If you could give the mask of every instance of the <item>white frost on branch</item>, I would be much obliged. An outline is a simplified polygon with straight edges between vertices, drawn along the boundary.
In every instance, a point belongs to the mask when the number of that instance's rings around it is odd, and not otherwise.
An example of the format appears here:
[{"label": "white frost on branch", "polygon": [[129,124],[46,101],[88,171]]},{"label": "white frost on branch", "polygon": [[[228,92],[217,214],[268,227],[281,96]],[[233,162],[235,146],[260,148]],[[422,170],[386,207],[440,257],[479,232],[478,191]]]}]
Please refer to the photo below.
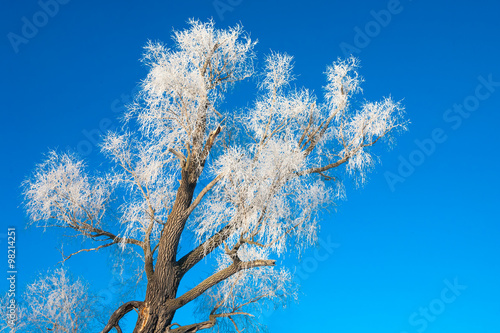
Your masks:
[{"label": "white frost on branch", "polygon": [[241,25],[225,30],[214,29],[214,21],[203,23],[194,20],[189,22],[192,27],[184,31],[178,31],[174,33],[175,50],[171,50],[162,44],[150,42],[145,49],[144,62],[150,67],[150,71],[143,83],[139,100],[131,109],[129,117],[136,116],[143,132],[154,139],[166,151],[173,150],[188,159],[199,140],[205,139],[208,132],[204,131],[200,133],[199,128],[210,128],[222,121],[216,108],[228,85],[251,76],[253,72],[254,42],[244,34]]},{"label": "white frost on branch", "polygon": [[118,219],[124,230],[120,235],[124,238],[144,239],[150,228],[150,240],[155,243],[159,238],[161,229],[167,218],[175,197],[175,173],[171,173],[165,166],[172,162],[171,155],[163,154],[160,147],[146,140],[142,141],[133,138],[131,134],[119,134],[111,132],[106,136],[101,150],[118,166],[110,176],[111,183],[115,189],[119,189],[123,195],[123,203],[120,205]]},{"label": "white frost on branch", "polygon": [[364,80],[357,71],[359,67],[359,60],[351,56],[351,57],[344,60],[338,59],[331,65],[327,67],[326,75],[328,83],[325,87],[325,93],[326,107],[330,110],[330,114],[337,113],[348,106],[349,98],[358,93],[362,92],[361,84]]},{"label": "white frost on branch", "polygon": [[[298,286],[294,283],[292,274],[285,268],[275,269],[271,267],[263,267],[240,272],[207,291],[198,301],[198,315],[202,318],[206,317],[207,309],[212,314],[234,314],[229,317],[221,317],[212,332],[232,332],[235,326],[251,331],[265,330],[263,326],[258,319],[258,315],[268,310],[274,310],[281,307],[285,307],[290,301],[296,301],[298,297]],[[249,260],[256,257],[253,255],[247,255],[246,246],[240,250],[242,259]]]},{"label": "white frost on branch", "polygon": [[303,161],[301,153],[280,140],[272,140],[257,154],[256,149],[251,156],[243,155],[241,150],[229,150],[214,164],[214,173],[225,175],[213,191],[211,198],[205,201],[194,224],[196,235],[201,243],[224,225],[228,224],[232,226],[229,243],[236,243],[241,236],[265,247],[277,254],[282,254],[286,249],[286,244],[296,236],[305,247],[316,240],[316,222],[314,218],[316,211],[330,201],[330,190],[321,182],[311,182],[306,178],[296,177],[296,172],[301,169]]},{"label": "white frost on branch", "polygon": [[265,68],[264,79],[261,84],[261,88],[270,92],[277,91],[283,87],[288,86],[293,79],[292,73],[293,63],[292,65],[293,57],[286,54],[282,54],[274,52],[270,52],[272,53],[266,57],[265,64]]},{"label": "white frost on branch", "polygon": [[359,111],[347,123],[341,137],[349,143],[349,146],[342,152],[344,155],[353,154],[347,165],[347,170],[352,174],[358,171],[361,176],[361,181],[364,182],[366,171],[371,169],[374,164],[374,158],[366,148],[366,144],[373,142],[379,138],[383,137],[391,130],[399,126],[403,117],[403,110],[400,103],[394,102],[391,98],[387,98],[380,102],[366,102]]},{"label": "white frost on branch", "polygon": [[[74,278],[63,268],[59,268],[39,278],[27,287],[22,299],[18,298],[17,309],[18,307],[18,316],[15,327],[10,327],[7,322],[0,322],[0,332],[9,329],[13,332],[44,332],[48,331],[56,333],[72,333],[87,332],[92,330],[93,321],[96,315],[97,303],[97,299],[89,291],[89,287],[79,279]],[[2,302],[2,320],[7,315],[3,311],[7,310],[3,303],[9,299],[4,298]]]},{"label": "white frost on branch", "polygon": [[83,162],[78,160],[72,154],[60,154],[50,151],[46,161],[38,166],[32,178],[24,182],[24,188],[27,210],[30,215],[32,223],[37,223],[38,226],[48,226],[50,222],[62,225],[74,225],[77,229],[80,220],[91,225],[99,225],[110,195],[109,188],[104,179],[99,177],[90,177],[86,174]]}]

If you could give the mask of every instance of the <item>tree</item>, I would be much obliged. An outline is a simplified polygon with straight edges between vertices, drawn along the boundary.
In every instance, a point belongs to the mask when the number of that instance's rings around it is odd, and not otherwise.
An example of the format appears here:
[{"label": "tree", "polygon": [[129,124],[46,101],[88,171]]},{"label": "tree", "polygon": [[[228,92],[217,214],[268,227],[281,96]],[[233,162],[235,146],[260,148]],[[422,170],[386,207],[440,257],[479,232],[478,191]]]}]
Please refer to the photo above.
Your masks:
[{"label": "tree", "polygon": [[[303,249],[317,241],[318,211],[342,195],[341,175],[353,176],[359,183],[365,182],[366,172],[375,165],[371,146],[380,141],[390,142],[395,132],[406,129],[403,106],[388,97],[378,102],[356,101],[355,96],[361,92],[358,59],[337,60],[327,68],[323,102],[319,102],[309,90],[292,87],[292,56],[272,52],[266,57],[256,100],[249,108],[236,111],[223,111],[223,97],[234,84],[254,75],[254,43],[239,25],[225,30],[216,29],[213,22],[204,23],[192,20],[188,29],[173,32],[174,45],[171,50],[161,43],[147,43],[143,60],[149,67],[149,73],[142,83],[141,90],[125,117],[127,126],[120,132],[107,133],[101,148],[115,166],[105,175],[89,175],[83,162],[72,154],[51,152],[46,161],[38,166],[32,178],[25,182],[25,198],[32,223],[39,226],[71,228],[78,234],[100,243],[97,247],[80,251],[99,250],[113,245],[135,249],[142,257],[142,266],[147,282],[145,300],[126,302],[114,312],[102,333],[119,327],[120,318],[135,308],[139,314],[134,332],[193,332],[228,324],[239,333],[264,302],[279,303],[294,295],[291,273],[283,267],[277,268],[280,256],[291,249]],[[214,272],[185,293],[178,294],[179,286],[188,272],[211,252],[217,256]],[[204,298],[205,319],[197,323],[182,325],[173,322],[176,311],[196,299]],[[180,238],[192,232],[196,244],[186,252],[179,252]]]},{"label": "tree", "polygon": [[82,281],[74,278],[62,267],[41,277],[27,287],[23,297],[23,302],[16,307],[16,326],[11,325],[9,320],[7,303],[9,299],[6,295],[2,301],[0,313],[3,320],[0,324],[0,332],[38,332],[71,333],[87,332],[91,327],[97,304],[97,300]]}]

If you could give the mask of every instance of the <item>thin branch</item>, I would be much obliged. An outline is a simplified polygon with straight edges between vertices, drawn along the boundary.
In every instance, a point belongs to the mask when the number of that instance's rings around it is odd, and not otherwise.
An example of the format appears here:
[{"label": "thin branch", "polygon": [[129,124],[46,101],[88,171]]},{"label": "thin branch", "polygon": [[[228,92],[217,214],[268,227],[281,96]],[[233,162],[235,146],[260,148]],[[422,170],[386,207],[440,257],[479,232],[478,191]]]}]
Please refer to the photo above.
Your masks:
[{"label": "thin branch", "polygon": [[[208,156],[212,148],[216,138],[221,131],[222,130],[221,125],[217,125],[219,126],[209,134],[209,136],[201,153],[200,163],[202,167],[203,167]],[[225,117],[221,122],[222,123],[225,121]]]},{"label": "thin branch", "polygon": [[350,156],[351,155],[346,155],[345,157],[336,162],[327,165],[322,167],[312,168],[297,173],[297,175],[301,176],[310,174],[315,173],[321,173],[328,170],[339,166],[343,164],[349,160]]},{"label": "thin branch", "polygon": [[240,331],[236,323],[230,315],[229,317],[230,321],[232,322],[237,332],[237,333],[241,333],[242,331],[241,329]]},{"label": "thin branch", "polygon": [[63,252],[61,251],[62,256],[63,254],[63,260],[59,263],[63,263],[67,260],[71,258],[71,257],[80,253],[83,252],[97,251],[103,248],[105,248],[113,245],[119,242],[117,241],[113,241],[112,243],[104,244],[95,248],[86,249],[82,249],[69,255],[65,257]]},{"label": "thin branch", "polygon": [[254,303],[256,303],[262,299],[270,297],[270,293],[266,294],[255,297],[252,299],[234,308],[233,311],[234,311],[238,310],[247,305]]},{"label": "thin branch", "polygon": [[334,118],[336,114],[337,113],[334,113],[322,123],[310,137],[310,139],[304,144],[304,148],[307,143],[310,143],[308,147],[305,150],[305,152],[306,156],[310,154],[324,135],[330,124]]},{"label": "thin branch", "polygon": [[[304,131],[300,138],[298,142],[298,146],[302,148],[301,146],[303,141],[308,133],[309,131],[309,130],[313,124],[314,119],[313,116],[313,112],[311,112],[309,118],[308,124],[304,130]],[[312,104],[311,106],[311,110],[312,108],[314,104]]]},{"label": "thin branch", "polygon": [[215,178],[200,192],[196,198],[185,212],[186,216],[189,216],[198,205],[206,194],[222,179],[222,174],[220,174]]},{"label": "thin branch", "polygon": [[219,43],[215,43],[212,49],[207,56],[207,57],[203,66],[200,70],[200,74],[203,76],[204,76],[208,65],[209,65],[211,58],[219,46],[220,46]]},{"label": "thin branch", "polygon": [[178,260],[178,266],[179,264],[181,274],[184,274],[215,249],[218,247],[228,238],[231,226],[227,225],[224,227],[211,237],[202,244],[197,247],[188,253]]},{"label": "thin branch", "polygon": [[[172,324],[167,327],[167,333],[192,333],[197,332],[201,330],[208,329],[214,327],[216,323],[216,319],[219,318],[227,317],[234,323],[233,319],[230,317],[238,315],[253,316],[253,315],[248,313],[242,312],[230,312],[232,313],[213,314],[209,315],[209,320],[202,322],[189,325],[181,326],[177,323]],[[178,328],[172,329],[173,326],[179,326]],[[242,332],[244,330],[238,330],[238,332]]]},{"label": "thin branch", "polygon": [[123,243],[137,245],[141,247],[142,249],[143,242],[140,241],[132,238],[119,237],[111,233],[92,226],[91,226],[87,224],[86,225],[83,231],[81,228],[74,228],[74,229],[79,231],[83,234],[89,237],[94,238],[104,236],[115,241]]}]

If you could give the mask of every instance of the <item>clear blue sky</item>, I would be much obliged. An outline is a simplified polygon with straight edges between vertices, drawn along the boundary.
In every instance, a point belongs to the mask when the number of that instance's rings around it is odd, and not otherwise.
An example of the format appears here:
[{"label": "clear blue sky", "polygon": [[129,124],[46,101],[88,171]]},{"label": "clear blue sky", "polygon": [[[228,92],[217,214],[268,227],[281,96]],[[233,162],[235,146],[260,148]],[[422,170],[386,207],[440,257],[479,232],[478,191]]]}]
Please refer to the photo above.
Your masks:
[{"label": "clear blue sky", "polygon": [[[205,19],[213,17],[219,28],[241,22],[252,37],[259,39],[258,50],[261,56],[271,49],[295,55],[297,83],[320,93],[324,82],[324,67],[349,49],[361,59],[366,99],[376,99],[389,94],[405,104],[412,125],[392,151],[379,151],[383,164],[378,166],[365,187],[357,190],[348,182],[348,200],[340,203],[336,213],[325,214],[320,237],[340,245],[328,253],[325,248],[311,249],[297,265],[303,271],[301,300],[283,311],[269,312],[265,319],[272,332],[371,332],[375,333],[428,332],[500,332],[500,220],[498,216],[500,93],[499,3],[495,1],[378,0],[374,1],[253,1],[247,0],[125,1],[65,0],[51,16],[40,14],[42,8],[37,1],[3,0],[0,14],[2,83],[2,103],[0,139],[2,146],[1,234],[5,235],[7,226],[18,227],[19,288],[34,279],[37,273],[55,266],[60,259],[58,240],[50,230],[44,234],[38,229],[24,229],[26,217],[21,206],[20,184],[50,148],[75,149],[86,154],[92,166],[102,161],[92,140],[108,118],[115,127],[121,101],[147,73],[138,60],[147,39],[170,41],[171,30],[184,28],[189,18]],[[68,263],[69,269],[89,280],[97,291],[106,289],[112,280],[106,256],[83,254]],[[35,19],[40,27],[35,31],[22,27]],[[190,314],[182,314],[178,321],[188,323]],[[6,247],[5,238],[0,237],[2,253]]]}]

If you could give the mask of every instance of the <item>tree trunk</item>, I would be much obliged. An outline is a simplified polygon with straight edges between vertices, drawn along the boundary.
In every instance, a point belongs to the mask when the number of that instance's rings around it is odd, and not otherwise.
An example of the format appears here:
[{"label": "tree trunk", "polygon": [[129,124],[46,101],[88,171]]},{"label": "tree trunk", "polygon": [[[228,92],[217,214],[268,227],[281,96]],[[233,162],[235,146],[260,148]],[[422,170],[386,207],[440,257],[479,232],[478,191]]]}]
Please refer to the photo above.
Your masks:
[{"label": "tree trunk", "polygon": [[157,266],[157,269],[167,274],[155,274],[160,272],[157,271],[150,281],[148,281],[146,295],[146,299],[143,306],[140,310],[134,333],[149,333],[166,332],[166,328],[171,324],[175,311],[168,308],[167,304],[169,300],[175,299],[177,290],[179,283],[179,279],[176,273],[176,268],[171,266],[163,269]]},{"label": "tree trunk", "polygon": [[196,183],[189,183],[189,174],[183,171],[180,185],[177,192],[176,200],[162,233],[158,249],[158,255],[153,275],[149,278],[146,291],[146,297],[143,305],[140,310],[134,333],[164,333],[171,323],[175,313],[175,309],[168,309],[168,301],[175,299],[182,275],[178,264],[176,258],[179,241],[187,219],[186,212],[191,203]]}]

